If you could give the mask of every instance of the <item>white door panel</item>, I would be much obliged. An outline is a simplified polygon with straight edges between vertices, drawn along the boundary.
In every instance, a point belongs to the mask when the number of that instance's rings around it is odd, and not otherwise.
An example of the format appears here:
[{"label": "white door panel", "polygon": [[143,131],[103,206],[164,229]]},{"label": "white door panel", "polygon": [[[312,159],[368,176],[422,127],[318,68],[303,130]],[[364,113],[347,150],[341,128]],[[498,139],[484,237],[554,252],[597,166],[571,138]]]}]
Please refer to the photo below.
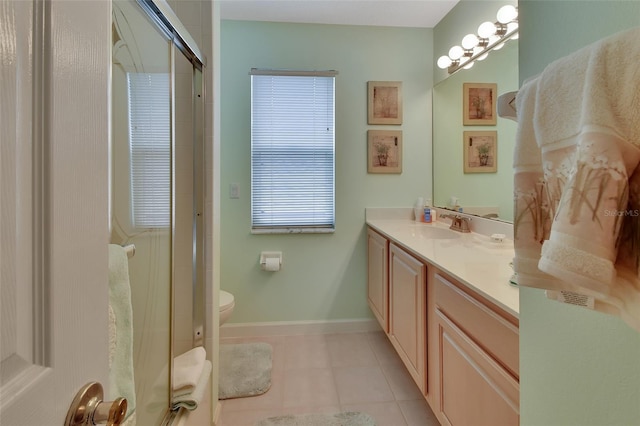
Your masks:
[{"label": "white door panel", "polygon": [[0,347],[2,374],[0,385],[0,425],[62,425],[75,393],[88,381],[108,382],[108,250],[108,182],[110,31],[110,1],[48,1],[0,0],[0,105],[1,164],[0,286],[2,317]]}]

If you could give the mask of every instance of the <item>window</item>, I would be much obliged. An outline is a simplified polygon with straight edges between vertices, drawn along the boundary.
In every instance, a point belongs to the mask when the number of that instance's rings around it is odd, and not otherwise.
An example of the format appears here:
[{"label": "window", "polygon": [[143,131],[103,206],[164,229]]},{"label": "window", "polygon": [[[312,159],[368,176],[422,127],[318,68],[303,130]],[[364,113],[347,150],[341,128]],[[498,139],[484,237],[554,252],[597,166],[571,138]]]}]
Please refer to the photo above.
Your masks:
[{"label": "window", "polygon": [[170,76],[166,73],[128,73],[129,123],[131,199],[132,211],[132,223],[135,228],[169,228],[171,219],[171,125]]},{"label": "window", "polygon": [[251,216],[253,232],[331,232],[335,229],[334,128],[334,84],[336,72],[284,72],[255,70],[251,71],[251,141],[252,199]]}]

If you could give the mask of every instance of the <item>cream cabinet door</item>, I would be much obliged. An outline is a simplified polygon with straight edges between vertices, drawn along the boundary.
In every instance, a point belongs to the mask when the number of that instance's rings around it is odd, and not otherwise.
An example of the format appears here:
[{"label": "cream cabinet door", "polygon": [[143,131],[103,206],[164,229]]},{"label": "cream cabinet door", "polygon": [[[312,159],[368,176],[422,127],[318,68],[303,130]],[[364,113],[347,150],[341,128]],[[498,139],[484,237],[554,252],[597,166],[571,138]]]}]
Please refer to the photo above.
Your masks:
[{"label": "cream cabinet door", "polygon": [[388,268],[387,264],[388,260],[388,240],[373,230],[369,229],[368,234],[368,303],[371,309],[384,331],[388,333]]},{"label": "cream cabinet door", "polygon": [[505,369],[489,356],[450,320],[439,312],[437,312],[440,346],[440,363],[441,383],[440,418],[444,425],[459,426],[469,425],[484,426],[517,426],[519,422],[519,384]]},{"label": "cream cabinet door", "polygon": [[389,338],[417,385],[425,393],[426,387],[426,266],[391,242],[389,252]]},{"label": "cream cabinet door", "polygon": [[62,425],[76,392],[90,380],[108,386],[108,184],[110,32],[111,10],[109,1],[74,2],[54,0],[1,0],[0,5],[0,153],[0,207],[1,335],[0,425]]}]

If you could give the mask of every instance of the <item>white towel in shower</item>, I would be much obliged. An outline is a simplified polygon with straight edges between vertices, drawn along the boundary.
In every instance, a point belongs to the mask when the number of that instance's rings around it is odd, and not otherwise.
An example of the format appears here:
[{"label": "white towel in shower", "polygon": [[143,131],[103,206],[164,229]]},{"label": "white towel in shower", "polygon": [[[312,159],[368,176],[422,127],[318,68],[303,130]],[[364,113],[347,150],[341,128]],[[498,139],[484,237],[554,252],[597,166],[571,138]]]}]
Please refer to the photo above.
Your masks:
[{"label": "white towel in shower", "polygon": [[126,419],[132,419],[136,406],[136,401],[133,362],[133,337],[131,291],[130,287],[127,255],[122,246],[109,244],[109,313],[110,327],[109,358],[110,362],[109,379],[109,398],[112,400],[118,397],[126,397],[128,405]]},{"label": "white towel in shower", "polygon": [[190,392],[179,395],[174,394],[172,404],[173,410],[183,407],[189,410],[194,410],[197,408],[205,394],[209,381],[212,369],[212,364],[209,360],[205,360],[203,364],[196,384]]},{"label": "white towel in shower", "polygon": [[188,351],[174,358],[173,371],[173,396],[179,396],[193,392],[201,378],[206,359],[206,351],[201,345]]}]

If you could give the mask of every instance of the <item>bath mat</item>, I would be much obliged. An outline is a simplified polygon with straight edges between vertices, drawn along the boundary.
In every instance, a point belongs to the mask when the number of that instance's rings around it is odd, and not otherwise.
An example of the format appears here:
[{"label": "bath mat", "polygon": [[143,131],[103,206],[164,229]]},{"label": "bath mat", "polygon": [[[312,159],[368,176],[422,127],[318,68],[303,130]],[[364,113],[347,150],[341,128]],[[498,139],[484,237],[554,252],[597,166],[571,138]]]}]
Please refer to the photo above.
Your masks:
[{"label": "bath mat", "polygon": [[276,416],[261,420],[254,426],[376,426],[375,420],[367,414],[359,412],[343,412],[334,414],[316,414],[294,415]]},{"label": "bath mat", "polygon": [[268,343],[244,343],[242,344],[224,344],[220,346],[219,399],[226,399],[253,396],[265,393],[269,388],[271,384],[272,356],[273,349]]}]

